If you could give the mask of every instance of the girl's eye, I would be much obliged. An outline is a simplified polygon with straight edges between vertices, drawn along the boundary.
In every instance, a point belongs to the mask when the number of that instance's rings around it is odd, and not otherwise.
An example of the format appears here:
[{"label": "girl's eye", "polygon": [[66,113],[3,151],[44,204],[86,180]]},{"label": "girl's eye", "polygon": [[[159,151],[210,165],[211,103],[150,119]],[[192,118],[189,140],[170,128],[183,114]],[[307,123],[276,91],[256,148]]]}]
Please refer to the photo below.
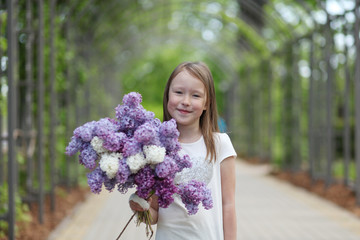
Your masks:
[{"label": "girl's eye", "polygon": [[176,94],[182,94],[182,92],[180,91],[175,91]]},{"label": "girl's eye", "polygon": [[198,98],[200,97],[200,95],[194,94],[193,97]]}]

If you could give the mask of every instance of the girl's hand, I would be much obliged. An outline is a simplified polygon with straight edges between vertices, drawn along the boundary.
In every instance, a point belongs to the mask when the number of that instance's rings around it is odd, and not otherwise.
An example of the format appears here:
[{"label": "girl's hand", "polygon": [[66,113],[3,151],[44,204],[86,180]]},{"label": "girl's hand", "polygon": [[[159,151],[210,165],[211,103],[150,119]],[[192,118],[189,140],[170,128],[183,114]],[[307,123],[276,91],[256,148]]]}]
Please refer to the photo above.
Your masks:
[{"label": "girl's hand", "polygon": [[134,211],[142,212],[145,211],[149,210],[150,207],[152,203],[153,199],[151,196],[148,200],[143,199],[139,197],[138,197],[135,193],[131,195],[129,201],[130,208]]},{"label": "girl's hand", "polygon": [[134,211],[142,212],[143,211],[147,211],[144,209],[137,203],[132,200],[129,201],[130,208]]}]

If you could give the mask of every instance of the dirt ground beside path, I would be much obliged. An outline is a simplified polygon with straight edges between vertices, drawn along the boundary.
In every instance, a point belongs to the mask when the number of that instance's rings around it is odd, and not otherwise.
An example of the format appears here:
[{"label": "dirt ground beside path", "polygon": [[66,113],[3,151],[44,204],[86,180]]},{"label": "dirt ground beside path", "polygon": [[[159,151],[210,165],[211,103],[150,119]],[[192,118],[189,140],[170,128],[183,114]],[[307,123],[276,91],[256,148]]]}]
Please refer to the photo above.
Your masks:
[{"label": "dirt ground beside path", "polygon": [[341,183],[337,183],[330,186],[326,189],[324,181],[318,180],[312,184],[310,176],[304,172],[297,173],[283,172],[273,172],[272,175],[282,180],[287,181],[291,183],[296,186],[301,187],[322,197],[333,202],[342,207],[348,210],[353,213],[360,218],[360,206],[356,206],[356,197],[355,192],[351,190]]},{"label": "dirt ground beside path", "polygon": [[[38,205],[34,203],[30,205],[30,212],[32,220],[31,222],[18,224],[17,225],[18,230],[16,235],[16,239],[21,240],[46,240],[51,232],[66,216],[70,214],[74,207],[79,203],[84,201],[89,193],[89,188],[85,187],[76,187],[67,192],[67,190],[63,188],[57,188],[56,190],[55,211],[51,211],[50,206],[50,199],[48,195],[45,200],[44,213],[43,217],[44,221],[41,225],[38,220]],[[0,240],[7,239],[9,238],[3,238]]]},{"label": "dirt ground beside path", "polygon": [[[270,174],[275,177],[281,180],[289,182],[296,186],[303,188],[321,197],[333,202],[338,205],[346,209],[354,214],[360,218],[360,206],[356,206],[356,197],[355,192],[350,189],[341,183],[336,183],[326,188],[324,181],[320,180],[316,181],[312,183],[310,176],[307,172],[300,172],[296,173],[279,170],[270,172]],[[244,158],[247,163],[254,164],[267,164],[256,158]]]}]

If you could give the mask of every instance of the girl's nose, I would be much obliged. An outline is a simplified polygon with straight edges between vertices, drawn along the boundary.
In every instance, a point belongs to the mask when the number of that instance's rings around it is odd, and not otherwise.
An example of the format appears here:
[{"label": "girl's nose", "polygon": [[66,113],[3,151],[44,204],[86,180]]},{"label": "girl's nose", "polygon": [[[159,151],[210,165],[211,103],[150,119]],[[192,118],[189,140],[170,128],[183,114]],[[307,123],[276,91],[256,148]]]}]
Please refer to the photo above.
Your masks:
[{"label": "girl's nose", "polygon": [[190,105],[190,97],[186,95],[185,95],[183,99],[182,104],[187,106]]}]

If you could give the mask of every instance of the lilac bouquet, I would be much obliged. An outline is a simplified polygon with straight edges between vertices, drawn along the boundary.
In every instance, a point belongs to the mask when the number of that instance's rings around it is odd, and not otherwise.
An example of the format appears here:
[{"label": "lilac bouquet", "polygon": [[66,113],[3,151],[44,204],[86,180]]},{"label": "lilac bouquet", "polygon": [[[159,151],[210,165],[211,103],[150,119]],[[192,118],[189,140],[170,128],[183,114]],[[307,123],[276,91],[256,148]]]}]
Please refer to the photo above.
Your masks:
[{"label": "lilac bouquet", "polygon": [[[136,187],[136,194],[141,198],[146,199],[153,194],[157,194],[159,206],[165,208],[169,206],[174,200],[174,194],[179,194],[189,214],[195,214],[198,210],[198,206],[201,202],[205,209],[210,209],[212,205],[211,193],[204,183],[193,180],[187,183],[175,184],[174,177],[185,168],[191,167],[189,156],[181,153],[181,146],[178,141],[179,133],[174,119],[161,123],[160,119],[154,118],[155,114],[144,109],[141,104],[142,98],[139,93],[131,92],[123,97],[122,104],[115,107],[116,119],[104,118],[97,121],[88,122],[74,130],[71,140],[66,148],[66,155],[73,155],[79,152],[79,163],[92,171],[87,174],[88,184],[93,193],[100,193],[103,186],[110,192],[116,187],[122,193],[126,193],[128,189]],[[147,227],[151,228],[150,223],[146,222]]]}]

